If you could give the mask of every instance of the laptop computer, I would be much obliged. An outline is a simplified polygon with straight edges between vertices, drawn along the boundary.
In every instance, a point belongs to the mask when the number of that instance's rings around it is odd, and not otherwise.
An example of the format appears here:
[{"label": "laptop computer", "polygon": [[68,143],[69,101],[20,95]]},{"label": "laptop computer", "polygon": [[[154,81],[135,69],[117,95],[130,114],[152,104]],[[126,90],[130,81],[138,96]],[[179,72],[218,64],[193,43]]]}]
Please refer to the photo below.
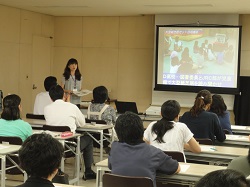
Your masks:
[{"label": "laptop computer", "polygon": [[115,103],[117,111],[118,114],[122,114],[128,111],[132,112],[139,115],[140,115],[144,113],[139,113],[136,105],[136,102],[129,102],[119,101],[115,101]]}]

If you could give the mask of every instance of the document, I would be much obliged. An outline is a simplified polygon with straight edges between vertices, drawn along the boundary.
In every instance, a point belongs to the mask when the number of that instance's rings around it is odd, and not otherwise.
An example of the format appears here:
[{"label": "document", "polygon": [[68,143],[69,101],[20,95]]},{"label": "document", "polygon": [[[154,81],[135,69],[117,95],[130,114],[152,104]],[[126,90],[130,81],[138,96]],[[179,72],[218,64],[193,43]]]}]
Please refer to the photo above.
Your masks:
[{"label": "document", "polygon": [[80,91],[73,91],[73,95],[74,94],[80,97],[86,95],[90,94],[91,93],[93,92],[89,90],[82,90]]}]

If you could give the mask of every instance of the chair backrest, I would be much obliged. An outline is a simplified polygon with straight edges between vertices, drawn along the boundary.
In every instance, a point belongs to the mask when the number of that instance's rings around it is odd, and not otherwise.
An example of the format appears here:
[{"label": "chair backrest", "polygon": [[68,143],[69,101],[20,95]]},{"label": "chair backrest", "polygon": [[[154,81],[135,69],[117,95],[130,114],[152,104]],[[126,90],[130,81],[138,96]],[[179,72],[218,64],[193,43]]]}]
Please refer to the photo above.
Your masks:
[{"label": "chair backrest", "polygon": [[213,141],[211,139],[207,138],[195,138],[198,143],[199,141],[199,144],[209,145],[213,145]]},{"label": "chair backrest", "polygon": [[141,177],[125,176],[117,175],[106,173],[103,176],[103,187],[127,187],[131,186],[142,187],[154,187],[152,179],[148,177]]},{"label": "chair backrest", "polygon": [[51,131],[62,132],[71,131],[70,127],[66,126],[55,126],[47,125],[43,125],[43,130],[47,130]]},{"label": "chair backrest", "polygon": [[26,118],[33,119],[41,119],[45,120],[45,119],[44,115],[40,115],[29,113],[27,113],[26,116]]},{"label": "chair backrest", "polygon": [[186,162],[186,160],[185,156],[182,152],[176,151],[165,151],[163,152],[169,156],[171,156],[171,157],[179,162]]},{"label": "chair backrest", "polygon": [[85,119],[86,123],[96,122],[94,123],[98,124],[107,124],[104,120],[100,120],[86,119],[88,118]]},{"label": "chair backrest", "polygon": [[20,137],[12,136],[0,136],[0,143],[4,143],[3,144],[8,142],[10,144],[18,145],[22,145],[23,142],[21,138]]}]

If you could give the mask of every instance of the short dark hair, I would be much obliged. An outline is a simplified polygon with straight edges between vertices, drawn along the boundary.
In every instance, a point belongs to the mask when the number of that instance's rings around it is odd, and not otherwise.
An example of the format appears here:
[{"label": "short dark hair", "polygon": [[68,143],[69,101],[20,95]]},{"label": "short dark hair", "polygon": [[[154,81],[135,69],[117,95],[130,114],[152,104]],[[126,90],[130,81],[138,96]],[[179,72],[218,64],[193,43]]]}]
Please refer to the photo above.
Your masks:
[{"label": "short dark hair", "polygon": [[45,78],[44,83],[44,87],[46,91],[49,91],[51,87],[57,85],[57,78],[53,76],[49,76]]},{"label": "short dark hair", "polygon": [[15,120],[20,119],[20,111],[19,106],[21,102],[21,98],[18,95],[14,94],[10,94],[12,95],[7,95],[3,100],[3,111],[1,115],[1,119],[2,118],[6,120]]},{"label": "short dark hair", "polygon": [[210,107],[210,111],[218,115],[219,116],[224,116],[225,114],[226,109],[227,111],[227,107],[222,96],[217,94],[216,94],[212,96],[212,103]]},{"label": "short dark hair", "polygon": [[41,134],[34,134],[28,137],[24,142],[22,146],[19,151],[19,155],[20,165],[27,173],[30,176],[41,177],[46,178],[50,175],[57,169],[59,168],[64,151],[64,149],[61,143],[50,135],[48,134],[43,133]]},{"label": "short dark hair", "polygon": [[105,102],[108,98],[108,91],[106,87],[104,86],[99,86],[95,88],[94,87],[93,94],[94,101],[92,102],[97,103],[101,103],[101,104]]},{"label": "short dark hair", "polygon": [[63,89],[60,85],[58,85],[51,87],[51,89],[49,90],[49,94],[52,100],[55,101],[59,99],[63,99],[64,94],[64,90]]},{"label": "short dark hair", "polygon": [[126,112],[125,114],[121,114],[117,119],[116,121],[115,130],[117,134],[120,143],[121,142],[126,143],[131,145],[135,145],[143,142],[143,137],[144,129],[142,121],[140,117],[132,112]]},{"label": "short dark hair", "polygon": [[209,173],[204,176],[196,183],[195,187],[249,187],[249,184],[243,174],[235,170],[230,169],[226,169],[224,170],[217,170]]}]

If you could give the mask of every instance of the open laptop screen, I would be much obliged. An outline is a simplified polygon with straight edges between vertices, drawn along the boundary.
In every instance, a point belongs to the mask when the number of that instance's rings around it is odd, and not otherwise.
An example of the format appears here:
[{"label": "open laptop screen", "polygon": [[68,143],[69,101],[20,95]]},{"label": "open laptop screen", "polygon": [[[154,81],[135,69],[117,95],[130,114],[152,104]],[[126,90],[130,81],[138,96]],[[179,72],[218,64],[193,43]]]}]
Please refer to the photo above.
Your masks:
[{"label": "open laptop screen", "polygon": [[126,112],[126,111],[130,111],[136,114],[138,114],[138,112],[137,107],[135,102],[129,102],[119,101],[115,101],[116,109],[117,109],[117,113],[122,114]]}]

